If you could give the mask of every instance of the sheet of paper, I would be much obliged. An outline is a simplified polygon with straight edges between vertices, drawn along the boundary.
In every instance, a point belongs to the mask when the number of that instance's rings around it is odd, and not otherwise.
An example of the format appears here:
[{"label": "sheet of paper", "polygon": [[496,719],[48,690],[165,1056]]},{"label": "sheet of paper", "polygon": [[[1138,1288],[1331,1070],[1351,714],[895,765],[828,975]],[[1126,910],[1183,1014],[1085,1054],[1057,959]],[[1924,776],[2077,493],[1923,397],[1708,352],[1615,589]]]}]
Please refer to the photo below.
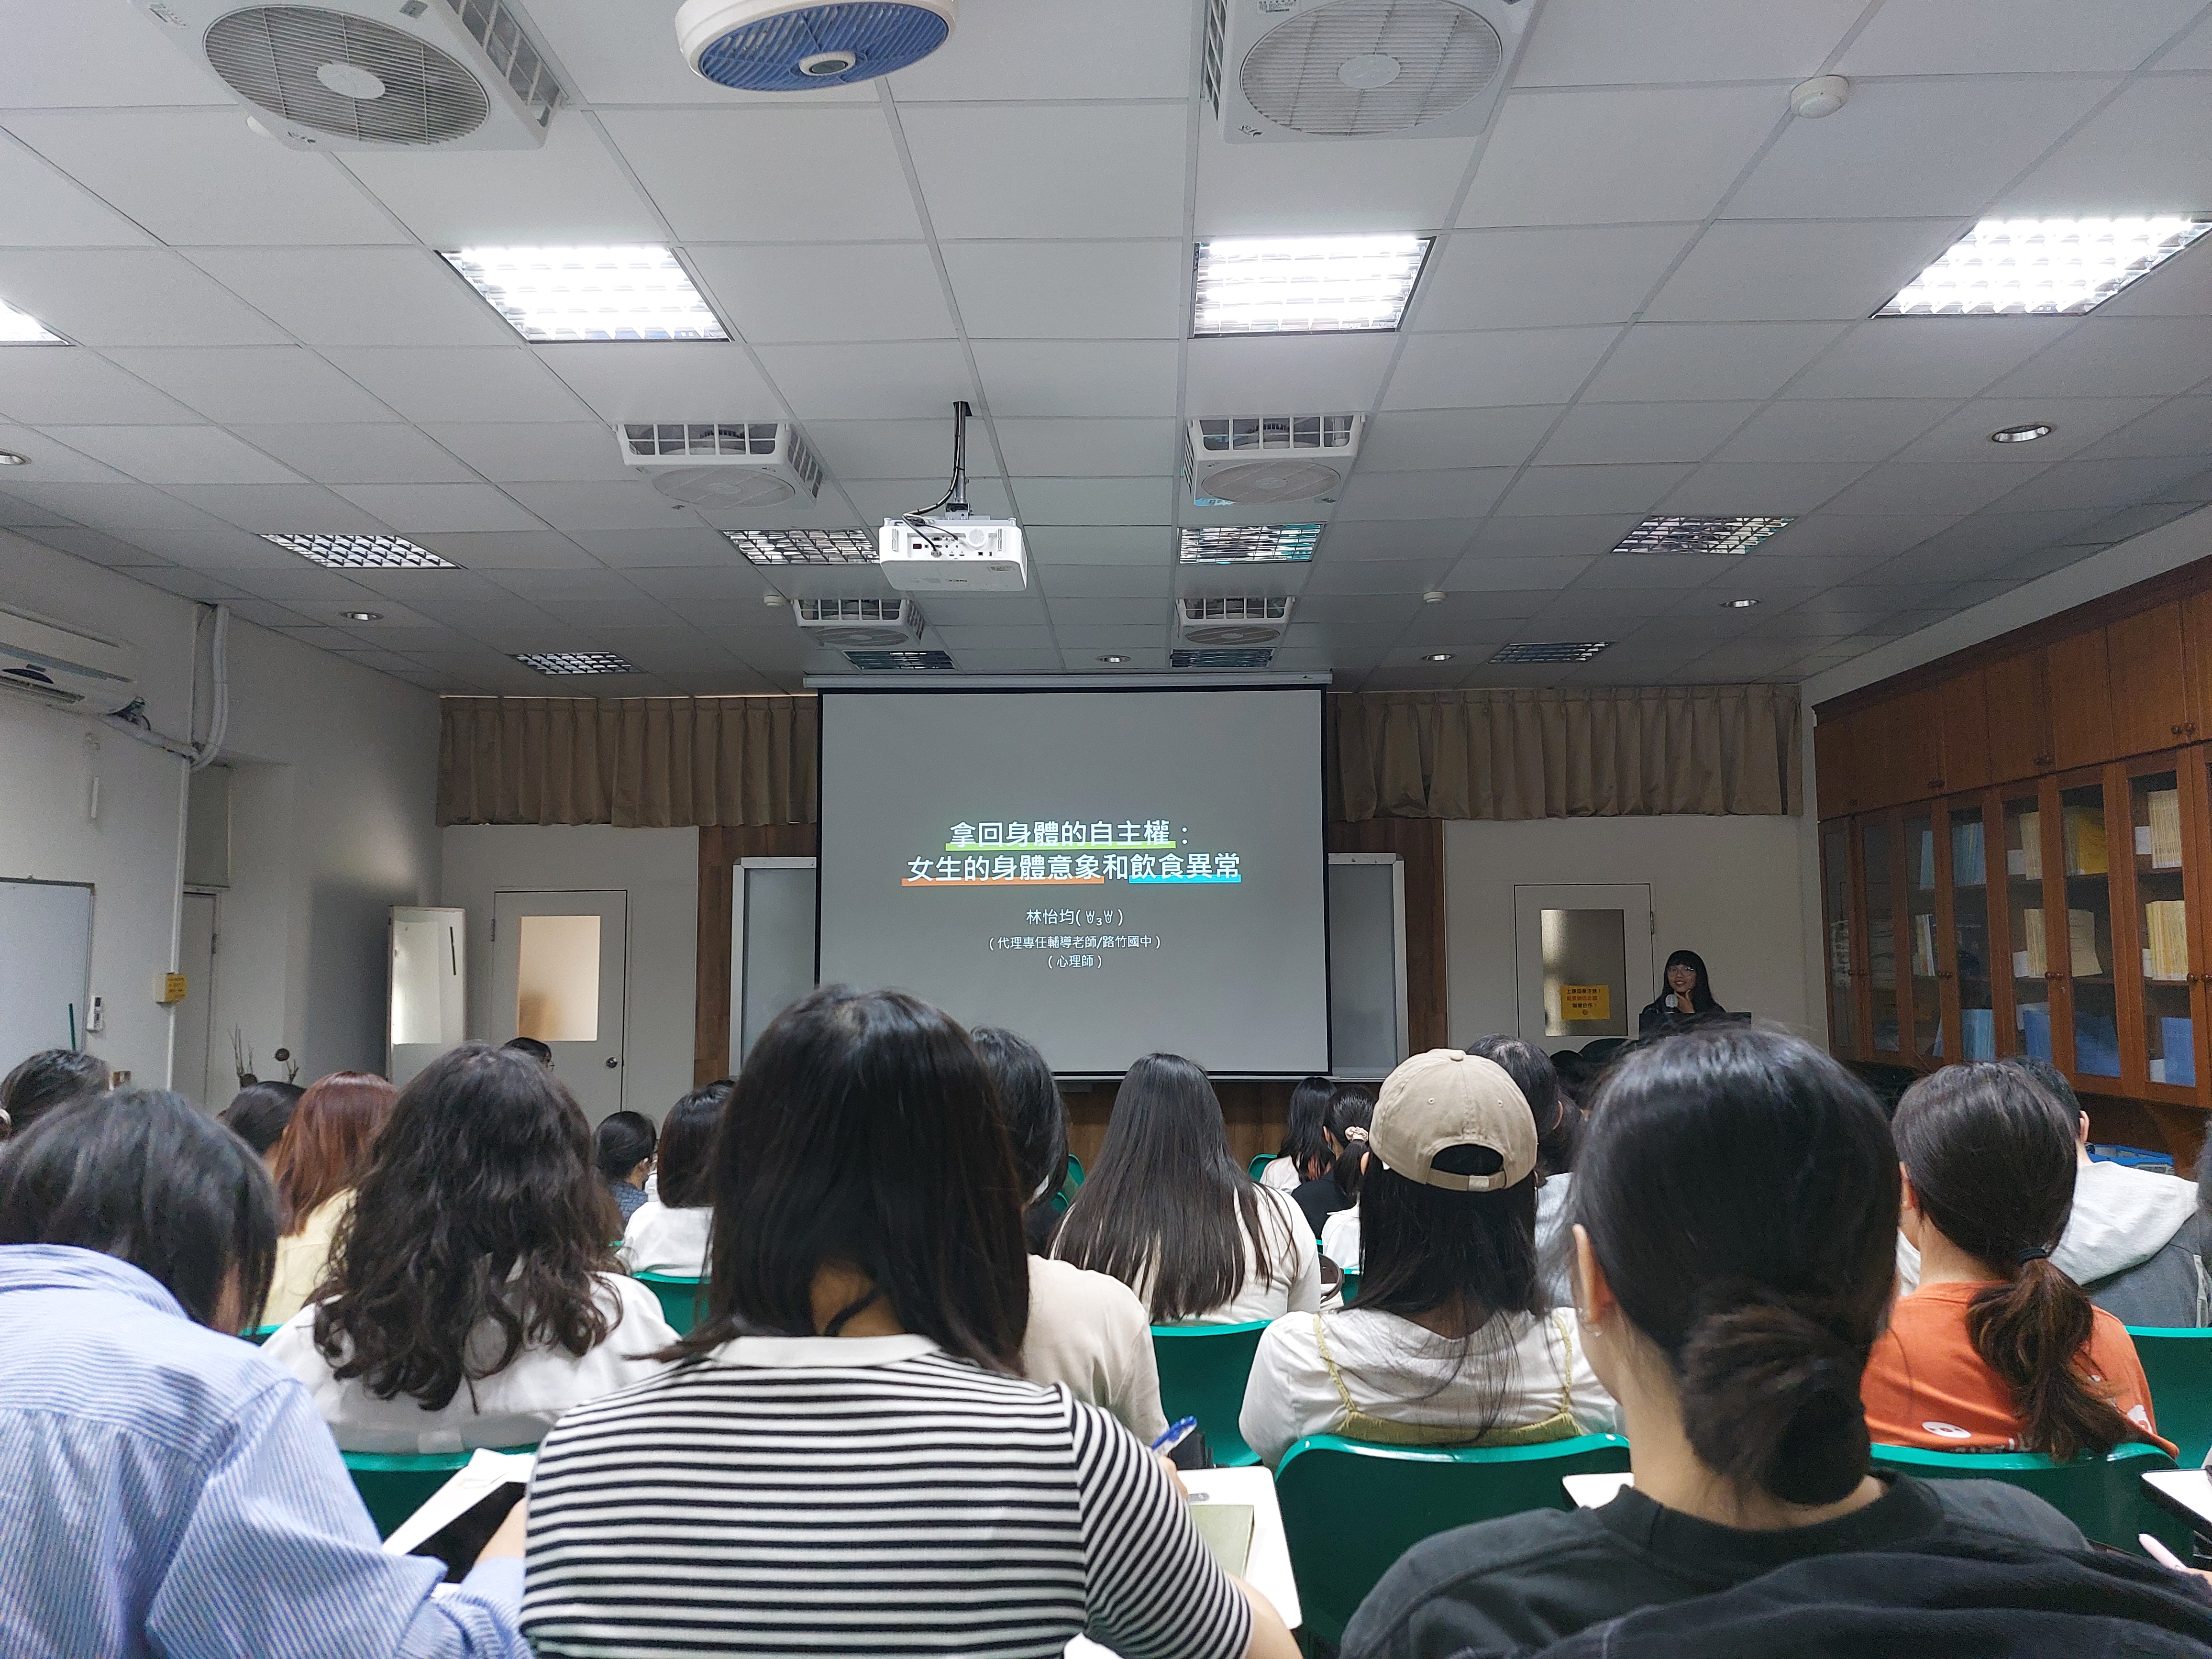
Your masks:
[{"label": "sheet of paper", "polygon": [[534,1455],[528,1453],[507,1454],[479,1448],[469,1462],[384,1541],[385,1552],[404,1556],[502,1485],[512,1482],[527,1485],[534,1467]]},{"label": "sheet of paper", "polygon": [[1194,1503],[1189,1506],[1192,1518],[1218,1565],[1226,1572],[1242,1577],[1247,1570],[1255,1524],[1252,1509],[1246,1504]]},{"label": "sheet of paper", "polygon": [[1561,1484],[1579,1508],[1598,1508],[1609,1503],[1632,1483],[1632,1473],[1613,1472],[1563,1475]]},{"label": "sheet of paper", "polygon": [[2212,1525],[2212,1480],[2203,1469],[2146,1472],[2141,1478],[2150,1488],[2192,1516],[2196,1522]]},{"label": "sheet of paper", "polygon": [[1288,1626],[1297,1630],[1303,1619],[1272,1473],[1262,1465],[1238,1468],[1191,1471],[1183,1477],[1194,1504],[1249,1504],[1253,1511],[1254,1526],[1246,1571],[1241,1576],[1271,1602]]}]

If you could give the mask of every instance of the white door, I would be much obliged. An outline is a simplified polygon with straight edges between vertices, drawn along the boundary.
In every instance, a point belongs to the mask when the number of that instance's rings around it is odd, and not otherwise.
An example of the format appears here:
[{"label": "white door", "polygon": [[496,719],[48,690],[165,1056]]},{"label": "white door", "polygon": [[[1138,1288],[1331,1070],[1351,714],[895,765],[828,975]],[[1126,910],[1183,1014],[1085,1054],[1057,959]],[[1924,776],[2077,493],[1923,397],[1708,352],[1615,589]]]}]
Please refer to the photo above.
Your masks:
[{"label": "white door", "polygon": [[494,896],[491,1005],[483,1020],[486,1034],[494,1042],[526,1036],[545,1042],[553,1052],[555,1070],[593,1121],[623,1107],[627,891],[497,891]]},{"label": "white door", "polygon": [[386,1077],[397,1086],[402,1086],[437,1055],[462,1041],[465,1034],[465,911],[459,908],[393,906],[390,913],[390,967]]},{"label": "white door", "polygon": [[1650,889],[1647,884],[1516,884],[1515,948],[1517,970],[1519,1036],[1553,1052],[1604,1037],[1635,1037],[1638,1012],[1655,994]]},{"label": "white door", "polygon": [[[233,1091],[226,1087],[218,1092],[210,1074],[213,1051],[214,978],[218,946],[218,896],[213,892],[186,890],[183,895],[178,970],[186,975],[186,997],[173,1006],[171,1088],[218,1111],[228,1103]],[[232,1080],[227,1073],[222,1081]]]}]

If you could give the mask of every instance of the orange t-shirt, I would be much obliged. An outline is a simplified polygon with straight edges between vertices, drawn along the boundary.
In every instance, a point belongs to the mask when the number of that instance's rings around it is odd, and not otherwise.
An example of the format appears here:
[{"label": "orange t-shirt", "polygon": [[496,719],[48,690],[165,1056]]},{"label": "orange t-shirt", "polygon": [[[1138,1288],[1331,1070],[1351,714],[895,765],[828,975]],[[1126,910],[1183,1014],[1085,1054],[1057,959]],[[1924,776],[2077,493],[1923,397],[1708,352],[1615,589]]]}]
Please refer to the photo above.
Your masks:
[{"label": "orange t-shirt", "polygon": [[[2018,1450],[2022,1424],[2010,1390],[1973,1349],[1966,1327],[1969,1304],[1985,1285],[1946,1281],[1924,1286],[1894,1304],[1887,1331],[1874,1347],[1863,1379],[1862,1394],[1869,1433],[1875,1443],[1943,1450]],[[2090,1387],[2105,1395],[2138,1430],[2172,1453],[2176,1447],[2156,1436],[2149,1387],[2127,1329],[2119,1320],[2100,1308],[2079,1364]]]}]

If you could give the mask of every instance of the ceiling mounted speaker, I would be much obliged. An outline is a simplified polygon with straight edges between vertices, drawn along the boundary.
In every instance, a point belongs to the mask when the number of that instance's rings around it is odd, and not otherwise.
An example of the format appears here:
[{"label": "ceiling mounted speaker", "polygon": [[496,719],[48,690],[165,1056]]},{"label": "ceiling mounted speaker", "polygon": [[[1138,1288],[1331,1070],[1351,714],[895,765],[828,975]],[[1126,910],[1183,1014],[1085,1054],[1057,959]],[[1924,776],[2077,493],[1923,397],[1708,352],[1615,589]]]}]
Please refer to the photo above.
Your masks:
[{"label": "ceiling mounted speaker", "polygon": [[957,0],[847,0],[846,3],[794,4],[789,0],[684,0],[674,19],[679,45],[687,63],[697,73],[719,85],[749,91],[783,92],[861,82],[893,73],[932,53],[949,37],[956,21]]},{"label": "ceiling mounted speaker", "polygon": [[1509,79],[1532,0],[1210,0],[1201,91],[1231,142],[1466,137],[1484,131]]}]

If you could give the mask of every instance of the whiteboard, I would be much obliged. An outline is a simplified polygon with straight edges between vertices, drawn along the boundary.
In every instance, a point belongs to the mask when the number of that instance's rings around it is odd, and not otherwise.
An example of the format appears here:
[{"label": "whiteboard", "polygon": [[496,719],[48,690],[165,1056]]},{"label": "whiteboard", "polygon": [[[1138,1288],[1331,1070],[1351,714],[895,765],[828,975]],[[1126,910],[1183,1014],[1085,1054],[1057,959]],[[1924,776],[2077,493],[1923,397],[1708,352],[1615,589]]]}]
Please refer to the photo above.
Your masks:
[{"label": "whiteboard", "polygon": [[816,985],[816,913],[817,892],[816,860],[810,858],[754,858],[739,860],[733,873],[729,1069],[734,1074],[761,1031],[783,1009]]},{"label": "whiteboard", "polygon": [[1341,1080],[1380,1080],[1406,1058],[1409,1043],[1402,860],[1390,853],[1331,854],[1328,858],[1328,959],[1332,1076]]},{"label": "whiteboard", "polygon": [[88,1000],[94,889],[89,885],[0,878],[0,1073],[32,1053],[46,1048],[81,1047]]}]

